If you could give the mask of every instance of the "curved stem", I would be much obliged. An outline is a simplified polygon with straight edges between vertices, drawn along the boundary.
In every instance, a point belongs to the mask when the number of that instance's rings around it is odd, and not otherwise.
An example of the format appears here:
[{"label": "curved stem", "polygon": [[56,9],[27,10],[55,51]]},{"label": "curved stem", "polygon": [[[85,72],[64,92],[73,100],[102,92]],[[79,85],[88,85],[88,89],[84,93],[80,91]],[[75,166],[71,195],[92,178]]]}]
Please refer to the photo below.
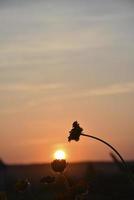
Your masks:
[{"label": "curved stem", "polygon": [[132,177],[132,173],[130,172],[126,163],[123,158],[120,154],[112,145],[105,141],[97,137],[90,135],[86,135],[88,134],[81,133],[81,135],[92,138],[99,141],[103,143],[112,149],[118,156],[122,162],[123,165],[125,170],[128,172],[129,177],[133,183],[134,185],[134,181]]},{"label": "curved stem", "polygon": [[81,134],[81,135],[95,139],[105,144],[113,150],[119,157],[123,164],[126,169],[128,169],[126,163],[122,157],[116,149],[111,145],[107,142],[97,137],[90,135],[85,134]]}]

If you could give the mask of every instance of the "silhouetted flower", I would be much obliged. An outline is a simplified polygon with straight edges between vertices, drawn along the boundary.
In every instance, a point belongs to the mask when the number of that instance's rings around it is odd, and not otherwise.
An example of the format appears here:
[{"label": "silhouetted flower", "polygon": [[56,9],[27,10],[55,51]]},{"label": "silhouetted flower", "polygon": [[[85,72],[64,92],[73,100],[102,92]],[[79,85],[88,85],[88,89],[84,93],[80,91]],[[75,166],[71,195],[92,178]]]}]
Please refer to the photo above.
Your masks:
[{"label": "silhouetted flower", "polygon": [[30,185],[30,183],[28,179],[23,179],[25,180],[21,180],[17,181],[15,185],[16,191],[21,192],[23,192],[27,190]]},{"label": "silhouetted flower", "polygon": [[42,177],[40,181],[41,183],[46,184],[50,184],[54,182],[55,181],[55,177],[51,176],[45,176],[47,177]]},{"label": "silhouetted flower", "polygon": [[79,141],[80,136],[83,130],[79,125],[77,121],[75,121],[74,123],[73,121],[72,127],[73,127],[69,133],[70,133],[69,137],[68,138],[69,143],[71,140]]},{"label": "silhouetted flower", "polygon": [[60,159],[55,159],[51,164],[52,169],[56,172],[61,172],[59,173],[63,172],[67,165],[66,160],[64,159],[58,160]]}]

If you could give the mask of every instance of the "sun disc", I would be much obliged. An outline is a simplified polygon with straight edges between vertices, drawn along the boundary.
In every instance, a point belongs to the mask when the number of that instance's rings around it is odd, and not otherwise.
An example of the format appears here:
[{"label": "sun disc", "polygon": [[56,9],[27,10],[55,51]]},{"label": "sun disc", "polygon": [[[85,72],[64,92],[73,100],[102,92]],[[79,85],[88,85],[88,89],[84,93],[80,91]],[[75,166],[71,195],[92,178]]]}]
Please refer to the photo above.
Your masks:
[{"label": "sun disc", "polygon": [[57,150],[54,154],[54,158],[60,160],[65,159],[65,152],[62,150]]}]

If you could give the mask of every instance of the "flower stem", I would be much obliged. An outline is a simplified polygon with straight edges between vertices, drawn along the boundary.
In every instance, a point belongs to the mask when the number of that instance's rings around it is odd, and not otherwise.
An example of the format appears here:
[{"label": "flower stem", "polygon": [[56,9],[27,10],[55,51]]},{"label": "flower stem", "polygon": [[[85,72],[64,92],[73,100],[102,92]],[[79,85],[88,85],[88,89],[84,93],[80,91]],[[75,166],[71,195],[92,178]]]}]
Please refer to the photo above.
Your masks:
[{"label": "flower stem", "polygon": [[88,134],[81,133],[82,136],[90,137],[91,138],[99,141],[103,143],[109,147],[117,154],[121,161],[125,170],[127,173],[130,180],[133,184],[134,187],[133,173],[132,175],[132,173],[129,169],[125,161],[118,151],[110,144],[107,142],[97,137],[90,135],[86,135]]}]

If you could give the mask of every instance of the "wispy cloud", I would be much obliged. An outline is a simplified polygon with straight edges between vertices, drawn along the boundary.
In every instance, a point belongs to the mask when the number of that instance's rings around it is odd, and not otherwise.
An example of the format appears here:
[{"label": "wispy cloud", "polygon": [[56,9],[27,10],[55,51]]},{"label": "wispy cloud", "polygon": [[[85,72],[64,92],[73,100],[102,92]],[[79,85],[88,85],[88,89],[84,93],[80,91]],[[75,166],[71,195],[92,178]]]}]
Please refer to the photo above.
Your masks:
[{"label": "wispy cloud", "polygon": [[86,92],[81,93],[81,96],[99,96],[114,95],[129,93],[133,93],[134,91],[134,82],[128,82],[126,83],[119,83],[110,85],[103,87],[98,88],[85,91]]},{"label": "wispy cloud", "polygon": [[[103,86],[105,87],[100,87],[91,89],[81,90],[79,91],[75,89],[75,92],[69,92],[69,91],[63,95],[62,96],[62,100],[65,99],[82,98],[102,96],[108,96],[121,95],[129,93],[134,93],[134,82],[128,82],[124,83],[117,83],[109,85]],[[58,98],[59,100],[59,96],[61,98],[59,95]]]},{"label": "wispy cloud", "polygon": [[62,88],[62,84],[56,83],[53,83],[49,84],[8,84],[0,85],[0,92],[8,91],[8,92],[12,91],[10,92],[36,92],[42,90],[46,91],[51,90],[59,89]]}]

